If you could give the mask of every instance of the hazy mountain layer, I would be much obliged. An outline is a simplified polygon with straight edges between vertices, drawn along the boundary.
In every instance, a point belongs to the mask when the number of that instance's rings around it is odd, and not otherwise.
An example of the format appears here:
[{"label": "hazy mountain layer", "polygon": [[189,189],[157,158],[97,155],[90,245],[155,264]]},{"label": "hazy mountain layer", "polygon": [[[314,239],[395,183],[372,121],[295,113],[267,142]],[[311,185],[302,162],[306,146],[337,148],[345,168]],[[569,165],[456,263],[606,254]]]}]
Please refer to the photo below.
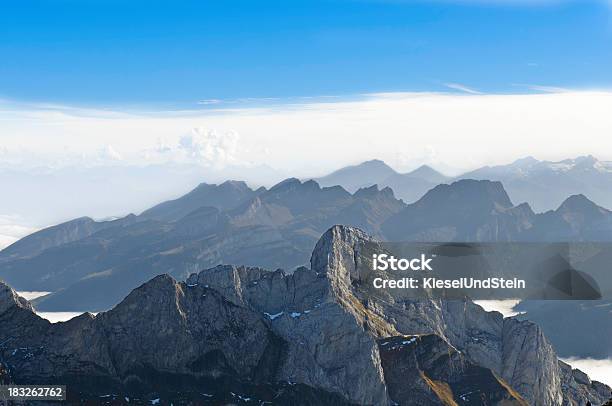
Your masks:
[{"label": "hazy mountain layer", "polygon": [[600,161],[592,156],[585,156],[572,159],[567,159],[559,162],[539,161],[531,157],[518,160],[508,165],[485,167],[464,174],[459,178],[484,179],[501,181],[504,186],[514,201],[527,202],[537,211],[549,210],[557,207],[570,195],[582,194],[606,208],[612,208],[612,163]]},{"label": "hazy mountain layer", "polygon": [[[21,290],[55,291],[37,302],[39,309],[47,311],[97,311],[107,309],[119,302],[135,287],[158,274],[169,273],[181,281],[193,272],[222,263],[233,263],[287,270],[306,263],[319,234],[336,223],[357,226],[385,240],[448,241],[612,241],[612,216],[610,211],[598,206],[582,195],[570,196],[555,210],[536,215],[528,204],[514,205],[500,182],[467,180],[436,186],[415,203],[407,205],[397,200],[390,189],[365,188],[351,194],[340,187],[320,188],[315,181],[300,182],[296,179],[288,179],[270,189],[251,190],[240,182],[228,182],[218,186],[202,185],[182,198],[159,205],[140,216],[132,216],[109,222],[95,222],[90,219],[78,219],[30,235],[0,253],[0,276]],[[562,356],[584,355],[604,357],[612,353],[608,340],[595,340],[588,346],[579,345],[585,333],[568,327],[567,319],[555,317],[544,307],[532,306],[527,317],[539,321]],[[577,320],[593,320],[591,331],[596,337],[606,333],[605,327],[612,324],[612,313],[601,311],[601,307],[591,306],[586,313],[579,306],[571,311],[558,310]],[[597,276],[607,287],[612,285],[612,274],[603,271]],[[605,270],[612,259],[602,257],[595,268]]]},{"label": "hazy mountain layer", "polygon": [[591,155],[555,162],[537,160],[531,157],[520,159],[508,165],[486,166],[463,174],[454,178],[447,177],[425,165],[409,173],[400,174],[380,160],[367,161],[361,164],[342,168],[326,176],[316,179],[324,186],[340,185],[350,191],[357,188],[377,184],[382,187],[387,186],[393,190],[396,196],[408,203],[415,202],[436,185],[463,179],[501,181],[513,202],[527,202],[537,212],[555,209],[570,195],[582,194],[604,207],[612,208],[612,196],[609,192],[612,188],[612,162],[599,161]]},{"label": "hazy mountain layer", "polygon": [[182,280],[192,272],[222,263],[234,263],[288,269],[307,263],[311,251],[319,235],[334,224],[343,223],[355,225],[375,235],[380,235],[380,226],[384,220],[404,207],[403,203],[395,199],[389,188],[379,191],[376,187],[360,190],[352,195],[340,187],[322,188],[313,181],[302,182],[289,178],[268,190],[252,191],[242,183],[228,182],[218,186],[203,184],[182,198],[158,205],[140,215],[110,222],[97,223],[90,219],[80,219],[37,232],[17,242],[0,253],[0,276],[20,290],[55,291],[37,304],[40,309],[61,311],[84,310],[97,311],[107,309],[120,301],[129,291],[153,276],[165,272]]},{"label": "hazy mountain layer", "polygon": [[338,185],[343,187],[349,191],[354,191],[360,188],[376,185],[380,187],[390,187],[394,192],[397,197],[408,203],[412,203],[420,198],[430,189],[439,184],[447,182],[450,178],[445,176],[428,166],[424,165],[411,172],[405,173],[399,173],[380,160],[371,160],[358,165],[350,166],[340,169],[326,176],[316,179],[317,182],[323,186],[334,186]]}]

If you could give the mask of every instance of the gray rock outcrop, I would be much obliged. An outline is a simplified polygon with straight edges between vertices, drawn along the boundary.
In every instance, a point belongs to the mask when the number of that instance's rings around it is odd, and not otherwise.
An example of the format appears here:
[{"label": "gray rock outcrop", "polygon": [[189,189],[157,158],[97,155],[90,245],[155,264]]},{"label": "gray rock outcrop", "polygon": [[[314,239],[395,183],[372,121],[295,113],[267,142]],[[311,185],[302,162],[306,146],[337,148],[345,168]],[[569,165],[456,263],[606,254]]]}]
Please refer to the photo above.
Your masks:
[{"label": "gray rock outcrop", "polygon": [[392,293],[384,297],[371,296],[361,283],[370,277],[358,263],[367,259],[368,254],[360,251],[364,241],[377,244],[360,229],[335,225],[321,237],[312,255],[310,268],[302,267],[287,275],[283,270],[269,271],[259,268],[220,266],[192,274],[184,283],[162,274],[136,289],[112,310],[97,315],[85,314],[65,323],[52,324],[35,315],[30,305],[5,285],[0,285],[0,363],[6,372],[3,379],[18,383],[67,382],[82,395],[108,393],[149,393],[162,390],[199,391],[221,402],[236,396],[259,401],[274,399],[277,404],[446,405],[462,404],[525,405],[577,405],[605,403],[610,389],[559,361],[540,329],[531,322],[505,318],[498,313],[488,313],[470,301],[413,300]]}]

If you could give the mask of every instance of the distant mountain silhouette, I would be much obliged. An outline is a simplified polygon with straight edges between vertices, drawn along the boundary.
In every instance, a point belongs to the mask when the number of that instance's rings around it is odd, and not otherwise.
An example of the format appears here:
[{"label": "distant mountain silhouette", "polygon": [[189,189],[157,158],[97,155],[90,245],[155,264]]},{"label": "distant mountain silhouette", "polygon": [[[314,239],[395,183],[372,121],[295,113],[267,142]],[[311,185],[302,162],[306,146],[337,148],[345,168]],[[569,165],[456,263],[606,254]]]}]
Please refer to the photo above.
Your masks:
[{"label": "distant mountain silhouette", "polygon": [[370,160],[362,163],[358,165],[350,166],[340,169],[324,177],[315,180],[323,186],[333,186],[338,185],[343,187],[349,191],[355,191],[360,188],[375,185],[382,187],[390,187],[396,196],[408,203],[416,201],[428,190],[441,183],[444,183],[450,179],[427,165],[423,165],[413,171],[406,173],[399,173],[393,169],[381,160]]},{"label": "distant mountain silhouette", "polygon": [[154,275],[167,272],[180,279],[197,270],[222,263],[233,263],[289,269],[306,263],[316,241],[327,228],[339,223],[352,224],[380,237],[380,225],[390,216],[406,206],[387,188],[380,191],[376,186],[359,190],[352,194],[338,186],[323,189],[314,181],[303,182],[292,177],[268,189],[251,190],[243,182],[226,182],[220,185],[201,185],[181,198],[155,206],[141,214],[112,222],[95,222],[90,219],[76,220],[37,232],[0,252],[0,277],[22,290],[48,290],[57,292],[42,299],[36,304],[40,310],[104,310],[116,303],[131,289]]},{"label": "distant mountain silhouette", "polygon": [[533,156],[519,159],[508,165],[486,166],[463,174],[454,178],[447,177],[429,166],[424,165],[409,173],[401,174],[380,160],[367,161],[361,164],[343,168],[317,180],[324,186],[339,185],[350,191],[354,191],[361,187],[377,184],[381,187],[390,187],[397,197],[408,203],[413,203],[423,196],[426,192],[439,184],[465,179],[500,181],[512,200],[518,202],[528,202],[536,213],[556,208],[570,195],[582,194],[604,207],[612,208],[612,195],[607,191],[612,190],[612,162],[601,161],[592,156],[583,156],[572,159],[568,159],[556,162],[536,160]]},{"label": "distant mountain silhouette", "polygon": [[380,185],[383,180],[398,173],[382,161],[374,159],[357,165],[345,167],[335,171],[330,174],[320,178],[313,179],[322,186],[341,186],[348,191],[353,192],[363,187],[368,187],[376,184]]},{"label": "distant mountain silhouette", "polygon": [[447,181],[451,178],[444,175],[427,165],[422,165],[414,170],[410,172],[403,174],[404,177],[421,179],[427,181],[439,184]]},{"label": "distant mountain silhouette", "polygon": [[409,205],[400,212],[389,218],[382,226],[384,235],[391,240],[446,241],[508,241],[514,239],[532,224],[534,214],[527,204],[514,207],[500,182],[462,180],[448,185],[438,185],[415,203]]},{"label": "distant mountain silhouette", "polygon": [[239,181],[227,181],[218,186],[203,183],[187,194],[177,199],[161,203],[145,211],[141,214],[141,218],[152,219],[162,221],[175,221],[181,218],[202,206],[202,202],[206,202],[207,206],[219,209],[227,209],[235,207],[248,199],[253,197],[257,192],[250,189],[245,182]]},{"label": "distant mountain silhouette", "polygon": [[0,262],[4,260],[26,258],[31,257],[40,253],[45,250],[83,239],[95,233],[103,230],[107,228],[118,227],[131,224],[136,219],[135,215],[131,214],[123,218],[110,221],[104,221],[98,222],[88,217],[82,217],[54,226],[49,227],[27,236],[19,240],[0,252]]},{"label": "distant mountain silhouette", "polygon": [[612,241],[612,214],[581,196],[572,196],[556,210],[536,215],[526,203],[514,206],[500,182],[465,180],[436,186],[415,203],[407,205],[396,199],[391,189],[372,186],[350,193],[338,186],[321,188],[316,182],[290,178],[269,189],[252,190],[240,182],[227,182],[220,185],[201,185],[181,198],[155,206],[139,215],[107,222],[79,219],[40,231],[17,242],[0,253],[0,276],[20,289],[58,291],[39,301],[38,306],[44,310],[103,309],[117,302],[127,291],[148,278],[160,273],[169,273],[180,279],[194,270],[229,262],[276,268],[291,268],[305,263],[315,241],[324,230],[335,224],[346,224],[359,227],[380,238],[390,240],[446,241],[570,241],[575,240]]},{"label": "distant mountain silhouette", "polygon": [[555,239],[561,241],[608,241],[611,239],[612,225],[612,212],[595,204],[583,195],[573,195],[568,198],[561,204],[557,210],[547,212],[537,216],[534,221],[533,228],[526,235],[526,239],[547,241]]},{"label": "distant mountain silhouette", "polygon": [[465,179],[483,179],[501,181],[513,200],[529,202],[535,211],[543,211],[558,207],[568,195],[583,194],[605,207],[612,207],[612,194],[608,192],[612,189],[612,163],[600,161],[592,156],[584,156],[573,159],[568,159],[556,162],[546,161],[539,161],[532,157],[520,159],[508,165],[488,166],[463,174],[458,178]]},{"label": "distant mountain silhouette", "polygon": [[382,226],[383,235],[390,240],[449,241],[554,241],[612,241],[612,212],[595,204],[583,195],[570,196],[556,209],[537,215],[526,202],[515,207],[500,182],[481,181],[466,179],[457,181],[449,185],[440,185],[429,191],[421,199],[405,208],[388,219]]},{"label": "distant mountain silhouette", "polygon": [[[112,221],[95,221],[90,218],[80,218],[45,229],[24,238],[0,252],[0,277],[20,290],[55,291],[50,295],[39,299],[35,305],[42,311],[103,310],[117,303],[133,288],[156,275],[164,272],[182,280],[190,273],[223,263],[290,269],[306,263],[314,244],[322,233],[334,224],[344,224],[358,227],[383,240],[439,241],[443,242],[534,241],[538,242],[589,241],[612,242],[612,212],[595,203],[585,194],[567,194],[554,209],[539,214],[506,191],[504,183],[499,181],[464,179],[434,186],[413,203],[407,204],[397,199],[391,187],[367,186],[349,192],[340,186],[322,187],[316,182],[290,178],[268,189],[252,190],[242,182],[228,182],[218,185],[202,184],[184,196],[155,206],[139,215],[131,215]],[[578,319],[593,320],[592,329],[606,335],[605,326],[612,324],[612,313],[593,307],[585,317],[578,302],[572,302],[573,309],[564,311],[568,319],[549,317],[555,309],[534,306],[527,311],[530,318],[542,324],[553,342],[568,355],[580,346],[578,332],[567,328]],[[545,164],[533,159],[522,160],[514,166],[522,168],[541,167],[544,174],[563,169],[563,176],[570,172],[579,177],[578,165],[587,173],[604,170],[606,166],[588,157],[581,160],[562,161],[564,166]],[[607,270],[612,256],[604,252],[593,259],[593,268]],[[426,167],[416,171],[423,183],[442,179]],[[600,345],[589,347],[599,355],[612,354],[609,343],[600,341]],[[557,339],[559,330],[573,339],[567,346]],[[539,189],[528,174],[522,184]],[[373,161],[370,165],[387,172],[382,161]],[[604,281],[612,280],[608,271],[597,276]],[[416,177],[394,173],[393,178],[412,179]],[[504,173],[507,168],[495,167],[494,172]]]}]

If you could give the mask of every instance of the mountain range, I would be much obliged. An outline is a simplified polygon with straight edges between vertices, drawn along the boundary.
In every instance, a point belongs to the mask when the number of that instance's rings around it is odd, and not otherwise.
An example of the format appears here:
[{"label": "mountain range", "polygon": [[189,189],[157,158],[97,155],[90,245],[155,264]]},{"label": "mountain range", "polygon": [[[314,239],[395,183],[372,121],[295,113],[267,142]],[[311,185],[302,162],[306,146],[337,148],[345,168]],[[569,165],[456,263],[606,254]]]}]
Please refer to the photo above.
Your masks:
[{"label": "mountain range", "polygon": [[500,181],[514,202],[528,202],[535,212],[547,211],[556,208],[570,195],[582,194],[601,205],[612,209],[612,195],[608,192],[612,187],[612,162],[601,161],[592,156],[583,156],[555,162],[538,160],[532,157],[523,158],[506,165],[487,166],[476,169],[455,177],[448,177],[425,165],[402,175],[380,160],[373,160],[340,169],[326,176],[316,179],[323,186],[341,185],[349,191],[376,184],[382,187],[389,186],[398,198],[402,199],[407,203],[415,202],[429,190],[438,184],[451,182],[462,179],[470,179]]},{"label": "mountain range", "polygon": [[[19,224],[37,228],[57,223],[63,220],[85,215],[100,219],[115,216],[121,216],[132,211],[141,211],[161,201],[180,195],[201,182],[219,183],[229,179],[240,179],[254,185],[272,185],[289,176],[265,166],[227,166],[221,170],[197,164],[183,163],[169,163],[145,165],[129,165],[125,162],[103,163],[89,160],[71,165],[67,163],[58,162],[53,165],[28,168],[20,166],[19,162],[8,162],[0,159],[0,185],[2,185],[2,198],[0,202],[0,219],[4,215],[18,218]],[[40,197],[44,197],[45,209],[40,209]]]},{"label": "mountain range", "polygon": [[612,241],[612,213],[596,205],[580,195],[570,197],[556,210],[536,215],[526,203],[514,206],[500,182],[465,180],[436,186],[415,203],[407,205],[395,197],[390,188],[379,189],[375,186],[360,189],[352,194],[338,186],[321,188],[315,181],[300,181],[291,177],[269,189],[252,190],[243,182],[229,181],[219,185],[202,184],[181,198],[160,204],[142,213],[110,221],[96,222],[87,218],[81,218],[39,231],[19,241],[0,252],[0,276],[19,290],[54,291],[36,304],[44,311],[105,310],[117,303],[132,289],[156,274],[168,273],[181,280],[191,272],[221,263],[235,263],[289,269],[307,263],[309,254],[321,233],[334,224],[345,224],[358,227],[377,237],[388,240],[442,241]]},{"label": "mountain range", "polygon": [[[415,202],[408,204],[397,198],[389,187],[368,186],[350,193],[341,186],[322,187],[316,182],[290,178],[270,188],[251,189],[244,182],[228,181],[218,185],[202,184],[180,198],[159,204],[141,213],[107,221],[95,221],[90,218],[80,218],[45,229],[24,238],[0,252],[0,277],[19,290],[54,292],[35,301],[38,311],[104,311],[117,304],[133,289],[158,274],[167,273],[182,281],[191,273],[223,263],[232,263],[276,269],[290,269],[306,264],[316,241],[325,230],[338,223],[355,226],[382,240],[458,242],[519,241],[528,242],[591,241],[612,242],[612,213],[580,194],[568,196],[555,210],[537,213],[526,203],[515,204],[500,181],[462,179],[434,186]],[[580,346],[581,333],[563,319],[549,316],[555,309],[535,303],[522,303],[530,319],[539,323],[562,356],[608,357],[612,355],[612,346],[605,340],[595,340],[588,346]],[[595,320],[590,327],[595,336],[608,333],[605,327],[612,325],[611,313],[601,310],[610,302],[606,300],[593,305],[584,306],[577,302],[564,303],[556,309],[577,320]],[[599,277],[607,287],[612,285],[612,272],[600,272]],[[600,268],[607,269],[605,257]]]},{"label": "mountain range", "polygon": [[601,161],[592,156],[583,156],[573,159],[568,159],[556,162],[540,161],[532,157],[520,159],[508,165],[485,167],[463,174],[458,178],[465,179],[485,179],[501,181],[511,197],[515,200],[528,202],[537,211],[544,211],[558,206],[568,195],[583,194],[604,207],[612,208],[612,196],[609,192],[612,187],[612,162]]},{"label": "mountain range", "polygon": [[156,404],[185,403],[222,404],[363,405],[565,405],[604,404],[612,389],[559,360],[541,329],[534,323],[487,312],[470,301],[408,300],[393,292],[382,302],[362,291],[360,282],[376,276],[389,277],[368,267],[356,268],[355,263],[370,259],[358,248],[364,243],[378,243],[358,229],[336,225],[323,234],[313,250],[309,267],[300,267],[291,273],[225,265],[193,273],[182,283],[165,274],[157,276],[135,289],[113,309],[95,316],[87,313],[64,323],[52,324],[36,315],[30,303],[5,284],[0,282],[0,379],[2,383],[29,384],[42,382],[68,385],[71,403],[105,400],[114,404],[141,403]]},{"label": "mountain range", "polygon": [[360,188],[376,185],[380,187],[390,187],[394,192],[397,197],[409,203],[416,201],[427,191],[437,185],[443,183],[447,182],[452,179],[440,173],[428,166],[424,165],[408,173],[399,173],[393,169],[381,160],[370,160],[357,165],[350,166],[337,170],[326,176],[314,179],[318,183],[323,186],[332,186],[339,185],[349,191],[355,191]]},{"label": "mountain range", "polygon": [[288,179],[269,189],[252,190],[241,182],[226,182],[220,185],[201,185],[179,199],[163,203],[145,211],[140,216],[130,215],[118,220],[99,222],[86,218],[73,220],[38,232],[24,238],[0,252],[0,276],[20,290],[55,291],[36,304],[40,310],[67,311],[85,309],[92,311],[104,310],[119,302],[130,290],[157,274],[168,273],[181,280],[192,272],[221,263],[234,263],[288,269],[307,263],[311,251],[320,235],[331,225],[345,223],[355,225],[375,235],[380,235],[380,226],[386,218],[406,206],[394,197],[390,189],[365,188],[351,194],[340,187],[322,188],[313,181],[302,182],[296,179]]}]

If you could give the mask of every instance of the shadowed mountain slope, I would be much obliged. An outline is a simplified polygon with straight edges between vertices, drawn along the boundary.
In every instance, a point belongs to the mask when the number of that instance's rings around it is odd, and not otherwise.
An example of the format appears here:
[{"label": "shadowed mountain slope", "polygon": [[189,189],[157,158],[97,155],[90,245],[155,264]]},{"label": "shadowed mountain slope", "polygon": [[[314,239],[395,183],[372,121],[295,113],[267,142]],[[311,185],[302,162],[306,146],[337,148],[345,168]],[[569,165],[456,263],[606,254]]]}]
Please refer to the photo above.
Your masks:
[{"label": "shadowed mountain slope", "polygon": [[480,242],[513,241],[559,242],[566,241],[612,241],[612,212],[595,204],[582,195],[570,196],[556,209],[537,215],[527,203],[514,205],[500,182],[466,179],[454,182],[449,185],[440,185],[429,191],[420,199],[389,218],[381,226],[383,235],[390,240],[437,241],[443,242],[454,241],[476,241]]},{"label": "shadowed mountain slope", "polygon": [[[383,302],[367,297],[358,285],[370,268],[354,268],[362,242],[377,243],[358,229],[336,226],[327,231],[317,243],[308,268],[300,268],[291,274],[255,268],[220,266],[192,274],[183,284],[166,275],[158,276],[133,291],[115,309],[96,315],[86,314],[65,323],[51,324],[35,315],[30,305],[5,284],[0,284],[0,363],[5,381],[16,383],[67,383],[74,401],[95,398],[107,394],[120,398],[158,399],[168,403],[184,396],[204,397],[219,403],[248,398],[256,402],[275,400],[284,404],[309,405],[345,404],[466,405],[486,403],[493,405],[543,405],[604,403],[611,388],[584,378],[584,374],[560,362],[538,326],[530,322],[504,318],[498,313],[488,313],[469,301],[452,302],[435,300],[409,301],[393,295]],[[290,397],[284,403],[277,396]]]},{"label": "shadowed mountain slope", "polygon": [[219,185],[214,185],[203,183],[187,194],[177,199],[164,202],[145,211],[140,216],[141,218],[169,222],[178,220],[190,213],[205,205],[209,207],[213,207],[220,210],[230,209],[255,196],[258,192],[250,189],[245,182],[239,181],[227,181]]},{"label": "shadowed mountain slope", "polygon": [[[38,232],[0,252],[0,276],[19,289],[56,292],[39,300],[39,309],[65,311],[84,309],[92,311],[104,310],[115,304],[132,289],[157,274],[168,273],[181,280],[193,271],[223,263],[249,264],[271,268],[290,268],[307,263],[310,253],[321,233],[334,224],[345,223],[361,227],[374,235],[380,235],[380,224],[405,206],[389,189],[379,190],[375,187],[358,191],[352,195],[340,187],[321,188],[316,182],[288,179],[268,190],[250,191],[243,183],[227,182],[219,186],[201,185],[184,197],[156,207],[142,214],[113,222],[98,223],[89,221],[85,231],[71,234],[72,238],[64,238],[65,232],[58,231],[74,227],[71,222]],[[49,233],[55,235],[56,244],[46,248],[46,237]],[[175,217],[188,209],[194,209],[179,219]]]}]

